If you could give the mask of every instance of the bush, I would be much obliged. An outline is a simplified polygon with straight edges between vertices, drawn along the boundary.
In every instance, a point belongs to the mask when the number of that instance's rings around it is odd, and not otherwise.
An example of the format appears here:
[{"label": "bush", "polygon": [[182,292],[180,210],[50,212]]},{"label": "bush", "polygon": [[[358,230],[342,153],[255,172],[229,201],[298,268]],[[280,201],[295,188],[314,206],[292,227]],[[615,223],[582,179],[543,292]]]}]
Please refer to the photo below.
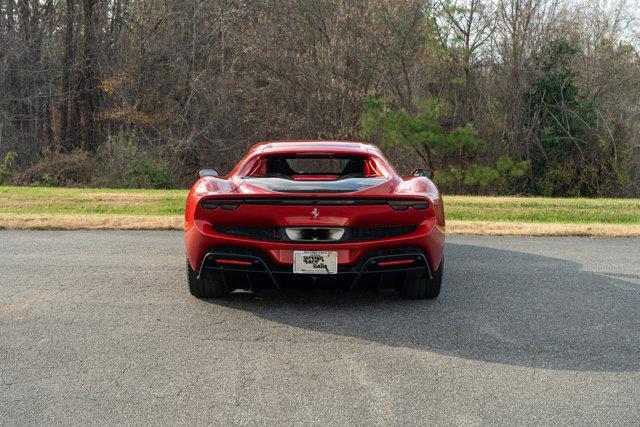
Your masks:
[{"label": "bush", "polygon": [[464,185],[470,187],[478,187],[481,189],[485,189],[496,181],[500,176],[497,170],[487,166],[481,165],[473,164],[465,171]]},{"label": "bush", "polygon": [[98,165],[96,177],[96,184],[100,186],[123,188],[152,188],[159,189],[174,188],[176,184],[172,170],[169,164],[161,160],[140,145],[135,134],[126,135],[121,133],[108,137],[98,150],[96,156]]},{"label": "bush", "polygon": [[495,167],[478,164],[469,164],[464,168],[456,166],[451,166],[447,169],[438,172],[435,177],[435,181],[443,191],[461,194],[467,193],[480,194],[484,194],[489,192],[500,194],[514,194],[519,193],[524,186],[530,165],[530,161],[516,161],[507,155],[501,155],[497,161]]},{"label": "bush", "polygon": [[61,186],[84,186],[91,183],[95,168],[94,162],[89,156],[87,152],[80,150],[75,150],[70,153],[47,153],[35,164],[22,172],[16,173],[14,177],[10,182],[17,185]]},{"label": "bush", "polygon": [[11,179],[15,173],[15,161],[17,157],[17,153],[13,151],[8,151],[4,156],[2,163],[0,163],[0,185],[3,184]]},{"label": "bush", "polygon": [[460,192],[462,187],[462,182],[464,178],[464,171],[460,168],[456,166],[452,166],[447,169],[443,170],[439,170],[436,172],[434,180],[439,187],[441,191],[452,193]]},{"label": "bush", "polygon": [[129,187],[164,189],[175,188],[175,182],[172,171],[169,165],[164,163],[154,163],[148,160],[132,162],[124,172],[125,177]]},{"label": "bush", "polygon": [[499,157],[496,163],[496,168],[501,177],[497,181],[497,189],[500,194],[514,194],[521,193],[525,186],[527,181],[527,173],[530,169],[531,163],[529,160],[517,161],[513,160],[510,156],[505,154]]}]

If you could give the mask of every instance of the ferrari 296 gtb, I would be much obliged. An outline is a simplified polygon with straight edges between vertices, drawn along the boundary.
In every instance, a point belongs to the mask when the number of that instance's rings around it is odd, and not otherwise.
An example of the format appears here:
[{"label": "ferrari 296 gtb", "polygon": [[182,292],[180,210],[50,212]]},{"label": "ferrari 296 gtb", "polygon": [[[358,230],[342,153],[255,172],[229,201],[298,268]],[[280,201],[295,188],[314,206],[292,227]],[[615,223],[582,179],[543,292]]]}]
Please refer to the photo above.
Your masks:
[{"label": "ferrari 296 gtb", "polygon": [[444,211],[441,195],[431,179],[432,171],[417,168],[410,177],[402,178],[375,145],[365,143],[333,141],[275,141],[256,144],[227,176],[222,176],[214,169],[200,170],[198,179],[191,188],[186,205],[184,230],[187,256],[187,277],[190,291],[195,297],[209,298],[220,297],[237,289],[260,290],[271,287],[282,289],[302,283],[314,283],[319,286],[392,288],[405,298],[435,298],[439,294],[443,278],[445,229]]}]

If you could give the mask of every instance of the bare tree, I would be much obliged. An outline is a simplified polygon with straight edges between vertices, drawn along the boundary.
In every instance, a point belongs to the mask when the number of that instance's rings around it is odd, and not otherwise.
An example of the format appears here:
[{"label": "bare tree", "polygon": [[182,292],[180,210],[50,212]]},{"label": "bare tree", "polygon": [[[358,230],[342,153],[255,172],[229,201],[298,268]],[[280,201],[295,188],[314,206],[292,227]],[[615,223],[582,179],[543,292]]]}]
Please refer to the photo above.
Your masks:
[{"label": "bare tree", "polygon": [[[372,94],[384,99],[389,107],[415,112],[423,98],[436,98],[452,106],[452,112],[439,118],[443,127],[454,128],[471,122],[487,146],[476,154],[479,161],[492,166],[504,153],[525,160],[543,147],[538,112],[525,101],[541,72],[540,53],[556,39],[564,39],[579,51],[570,67],[579,76],[580,96],[596,105],[597,122],[590,124],[586,157],[592,166],[604,167],[611,158],[636,183],[640,174],[639,121],[640,69],[637,0],[563,2],[556,0],[400,0],[391,2],[338,0],[0,0],[0,155],[15,150],[23,167],[56,152],[70,153],[81,148],[93,156],[113,140],[123,140],[172,166],[178,178],[188,179],[195,166],[211,163],[228,169],[248,146],[262,138],[359,138],[363,102]],[[403,169],[414,161],[408,152],[396,147],[388,152]],[[596,166],[597,144],[611,148]],[[437,163],[465,164],[451,153]]]}]

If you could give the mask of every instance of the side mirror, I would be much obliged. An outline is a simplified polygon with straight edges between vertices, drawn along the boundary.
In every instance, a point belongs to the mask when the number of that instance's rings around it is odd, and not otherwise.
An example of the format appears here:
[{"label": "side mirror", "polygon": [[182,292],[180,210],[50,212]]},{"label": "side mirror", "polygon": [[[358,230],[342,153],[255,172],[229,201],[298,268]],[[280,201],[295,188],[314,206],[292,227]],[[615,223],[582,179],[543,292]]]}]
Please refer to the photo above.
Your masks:
[{"label": "side mirror", "polygon": [[414,169],[412,172],[412,176],[417,177],[426,177],[430,179],[432,179],[435,175],[434,171],[429,169],[419,168],[418,169]]},{"label": "side mirror", "polygon": [[215,177],[220,176],[220,172],[217,169],[213,168],[204,168],[206,169],[201,169],[197,171],[197,176],[200,178],[207,176],[213,176]]}]

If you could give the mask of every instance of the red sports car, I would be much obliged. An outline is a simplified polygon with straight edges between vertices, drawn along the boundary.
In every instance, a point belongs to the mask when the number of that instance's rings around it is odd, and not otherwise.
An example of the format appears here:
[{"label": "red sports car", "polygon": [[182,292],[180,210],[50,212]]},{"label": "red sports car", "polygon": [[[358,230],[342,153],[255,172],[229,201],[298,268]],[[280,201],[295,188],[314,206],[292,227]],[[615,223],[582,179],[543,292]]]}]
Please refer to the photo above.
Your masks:
[{"label": "red sports car", "polygon": [[215,169],[203,169],[190,191],[186,206],[184,230],[187,256],[187,275],[190,292],[197,297],[220,297],[236,289],[260,290],[266,287],[285,288],[307,282],[351,288],[363,286],[395,289],[406,298],[434,298],[438,296],[443,278],[445,229],[443,203],[438,190],[431,180],[432,171],[417,168],[411,177],[402,179],[376,146],[367,143],[328,141],[276,141],[256,144],[228,175],[221,177]]}]

